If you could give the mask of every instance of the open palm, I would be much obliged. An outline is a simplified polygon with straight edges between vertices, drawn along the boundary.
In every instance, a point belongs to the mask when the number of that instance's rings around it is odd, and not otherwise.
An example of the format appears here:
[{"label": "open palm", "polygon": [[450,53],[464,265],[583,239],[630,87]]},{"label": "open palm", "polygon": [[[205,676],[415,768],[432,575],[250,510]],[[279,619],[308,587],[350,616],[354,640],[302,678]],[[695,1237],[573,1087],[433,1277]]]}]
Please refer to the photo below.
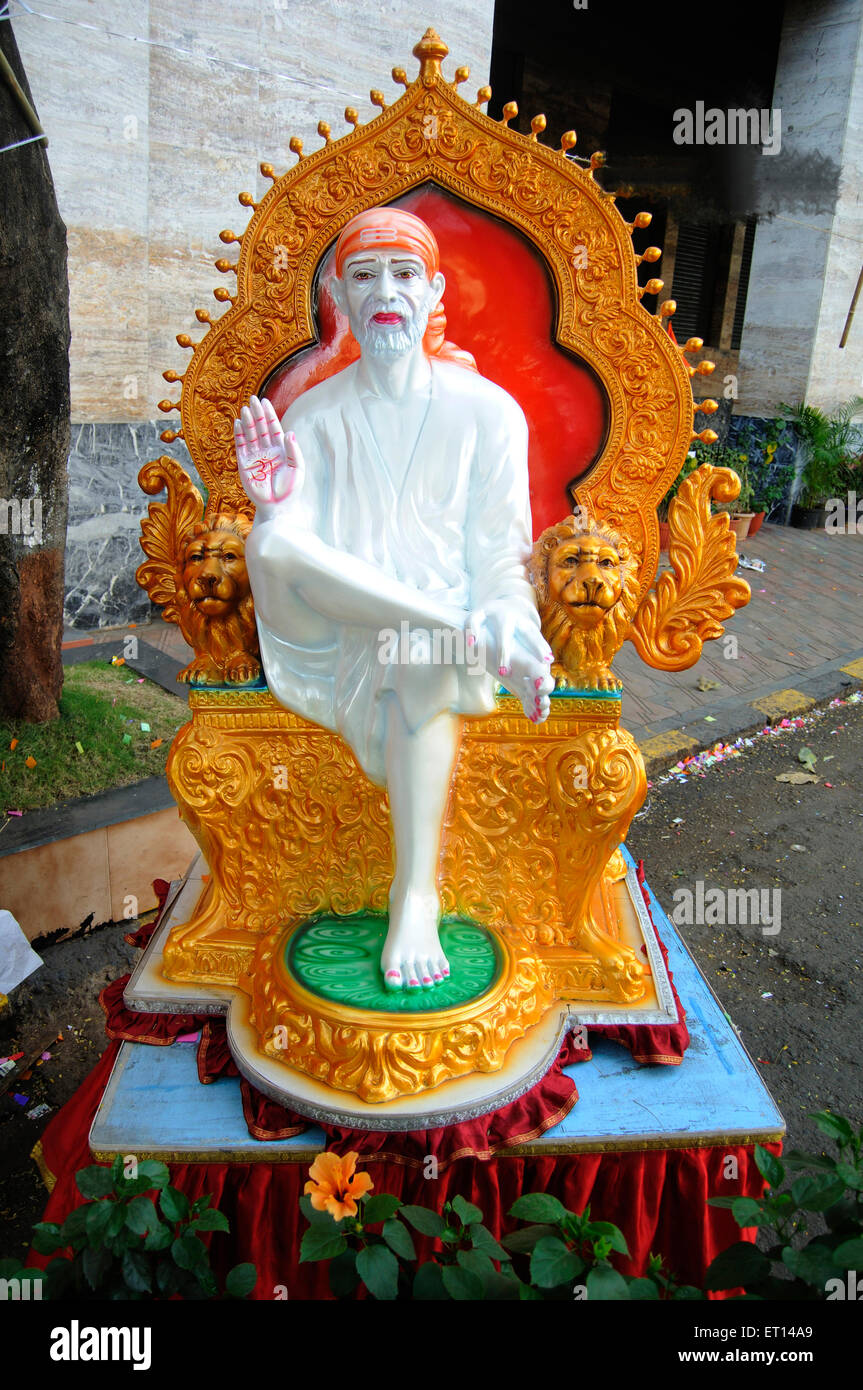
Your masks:
[{"label": "open palm", "polygon": [[304,460],[293,432],[285,436],[274,408],[269,400],[262,401],[252,395],[249,405],[241,410],[241,419],[234,421],[234,437],[240,480],[251,501],[258,507],[266,508],[279,505],[301,488],[304,472]]}]

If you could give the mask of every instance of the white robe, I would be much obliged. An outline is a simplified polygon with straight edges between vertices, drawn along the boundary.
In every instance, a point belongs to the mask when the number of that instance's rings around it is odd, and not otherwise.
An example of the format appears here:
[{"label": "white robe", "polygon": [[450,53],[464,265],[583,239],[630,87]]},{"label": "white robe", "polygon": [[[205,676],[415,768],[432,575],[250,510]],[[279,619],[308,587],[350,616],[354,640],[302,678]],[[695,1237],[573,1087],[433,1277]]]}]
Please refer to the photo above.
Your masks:
[{"label": "white robe", "polygon": [[[360,396],[359,363],[349,366],[301,395],[282,419],[285,432],[294,430],[306,463],[306,475],[299,498],[263,525],[288,533],[300,526],[340,551],[362,558],[383,572],[446,603],[473,611],[501,599],[539,629],[534,593],[524,571],[531,547],[527,460],[527,426],[522,410],[506,392],[478,374],[450,363],[432,360],[431,399],[414,451],[401,481],[394,480],[372,433]],[[282,705],[346,738],[370,779],[385,785],[383,696],[391,690],[399,701],[408,728],[413,732],[441,711],[480,715],[493,709],[495,680],[469,661],[434,665],[413,652],[411,661],[381,662],[381,634],[349,624],[330,623],[327,640],[316,646],[300,645],[268,604],[267,623],[258,615],[262,662],[270,690]],[[253,593],[256,586],[258,518],[246,548]]]}]

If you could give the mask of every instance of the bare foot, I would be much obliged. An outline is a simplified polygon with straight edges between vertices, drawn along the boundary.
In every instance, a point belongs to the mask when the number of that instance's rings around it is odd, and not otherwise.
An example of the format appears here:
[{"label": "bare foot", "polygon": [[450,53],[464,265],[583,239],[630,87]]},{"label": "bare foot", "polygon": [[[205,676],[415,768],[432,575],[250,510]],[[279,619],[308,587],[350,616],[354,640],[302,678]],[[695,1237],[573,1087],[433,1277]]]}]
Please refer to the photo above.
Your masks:
[{"label": "bare foot", "polygon": [[381,959],[385,987],[389,990],[432,988],[450,975],[450,969],[441,947],[437,929],[441,905],[436,895],[424,895],[410,892],[397,899],[391,897],[389,911],[389,928]]}]

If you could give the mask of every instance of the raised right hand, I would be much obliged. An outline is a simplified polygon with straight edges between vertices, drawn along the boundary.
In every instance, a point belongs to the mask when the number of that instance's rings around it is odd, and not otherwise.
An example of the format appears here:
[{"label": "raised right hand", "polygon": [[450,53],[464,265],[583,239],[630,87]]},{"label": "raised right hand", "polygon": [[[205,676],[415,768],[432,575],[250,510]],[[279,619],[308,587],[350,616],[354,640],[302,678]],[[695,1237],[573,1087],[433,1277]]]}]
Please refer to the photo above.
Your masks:
[{"label": "raised right hand", "polygon": [[252,396],[248,407],[242,408],[241,419],[234,422],[234,437],[240,479],[248,497],[258,507],[265,511],[278,506],[300,492],[306,468],[299,445],[292,431],[286,438],[274,408],[269,400],[260,401],[256,396]]}]

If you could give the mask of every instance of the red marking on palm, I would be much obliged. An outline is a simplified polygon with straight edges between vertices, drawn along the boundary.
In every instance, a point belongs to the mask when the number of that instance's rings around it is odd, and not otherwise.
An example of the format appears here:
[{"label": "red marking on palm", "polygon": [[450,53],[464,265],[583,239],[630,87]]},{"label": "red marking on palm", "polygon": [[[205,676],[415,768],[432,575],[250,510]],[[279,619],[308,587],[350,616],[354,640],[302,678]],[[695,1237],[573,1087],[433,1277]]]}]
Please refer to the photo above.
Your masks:
[{"label": "red marking on palm", "polygon": [[285,438],[278,416],[269,400],[261,401],[253,395],[248,406],[243,408],[240,419],[234,422],[234,438],[240,479],[249,498],[257,506],[271,506],[284,501],[301,486],[304,468],[302,455],[294,435],[290,434]]}]

